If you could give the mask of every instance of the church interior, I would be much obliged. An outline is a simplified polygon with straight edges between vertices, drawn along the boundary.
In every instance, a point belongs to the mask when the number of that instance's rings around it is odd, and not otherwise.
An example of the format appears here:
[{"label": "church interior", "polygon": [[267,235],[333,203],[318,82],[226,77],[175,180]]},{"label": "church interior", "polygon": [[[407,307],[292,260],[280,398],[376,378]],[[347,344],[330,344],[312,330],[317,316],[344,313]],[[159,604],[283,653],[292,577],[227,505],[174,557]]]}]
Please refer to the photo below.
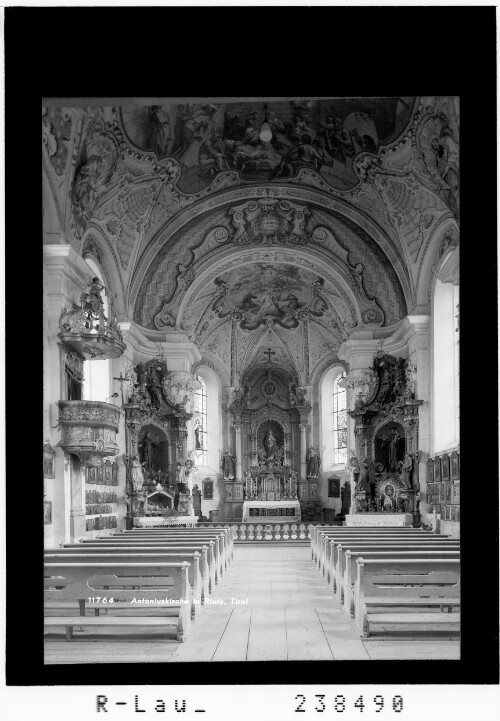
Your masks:
[{"label": "church interior", "polygon": [[[459,98],[452,96],[425,97],[131,98],[122,104],[45,99],[42,112],[44,427],[45,664],[168,661],[329,660],[419,658],[457,659],[460,646],[459,231]],[[389,580],[404,574],[407,583],[384,592]],[[159,604],[159,595],[179,602]]]}]

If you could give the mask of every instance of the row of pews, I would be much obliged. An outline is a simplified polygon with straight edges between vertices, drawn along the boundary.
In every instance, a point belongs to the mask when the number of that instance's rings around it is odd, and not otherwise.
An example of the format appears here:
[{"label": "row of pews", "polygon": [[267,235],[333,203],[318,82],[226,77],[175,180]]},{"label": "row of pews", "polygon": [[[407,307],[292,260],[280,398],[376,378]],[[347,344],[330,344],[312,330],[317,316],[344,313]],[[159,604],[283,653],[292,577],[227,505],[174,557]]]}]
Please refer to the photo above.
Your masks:
[{"label": "row of pews", "polygon": [[353,619],[362,637],[366,638],[375,633],[379,636],[403,627],[429,635],[445,630],[451,633],[459,632],[460,625],[460,542],[447,536],[413,528],[314,526],[311,535],[312,559],[330,586],[343,611]]},{"label": "row of pews", "polygon": [[153,628],[164,634],[169,627],[173,628],[176,640],[181,642],[185,640],[191,624],[196,618],[198,607],[206,602],[214,588],[227,569],[233,557],[234,534],[231,528],[177,528],[136,529],[97,539],[83,539],[77,543],[64,543],[60,548],[44,550],[44,624],[46,628],[65,627],[67,641],[72,639],[75,627],[112,627],[117,630],[135,627]]}]

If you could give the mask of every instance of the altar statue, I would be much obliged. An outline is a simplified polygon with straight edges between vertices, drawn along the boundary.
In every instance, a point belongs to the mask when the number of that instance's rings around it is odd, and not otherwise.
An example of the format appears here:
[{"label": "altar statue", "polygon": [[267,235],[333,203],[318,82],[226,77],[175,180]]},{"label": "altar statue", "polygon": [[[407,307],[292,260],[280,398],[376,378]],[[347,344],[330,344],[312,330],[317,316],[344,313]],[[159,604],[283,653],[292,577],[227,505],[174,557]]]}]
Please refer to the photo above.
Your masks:
[{"label": "altar statue", "polygon": [[178,489],[180,493],[185,493],[187,489],[186,490],[186,486],[185,467],[183,461],[179,460],[176,467],[176,481]]},{"label": "altar statue", "polygon": [[138,457],[134,456],[131,462],[131,475],[132,487],[134,492],[139,492],[142,490],[144,482],[144,478],[142,465]]},{"label": "altar statue", "polygon": [[383,438],[384,445],[388,445],[388,470],[393,472],[397,470],[397,449],[398,443],[401,437],[399,433],[396,428],[392,428],[390,436]]},{"label": "altar statue", "polygon": [[145,465],[146,469],[149,470],[153,469],[153,448],[156,448],[159,444],[159,438],[157,434],[156,442],[153,441],[148,431],[145,435],[139,445],[142,452],[142,461]]},{"label": "altar statue", "polygon": [[270,458],[274,453],[277,443],[276,438],[272,430],[269,429],[264,439],[264,446],[266,450],[267,454],[267,458]]},{"label": "altar statue", "polygon": [[410,489],[413,488],[413,467],[414,465],[413,458],[410,454],[406,454],[405,460],[403,468],[405,486]]},{"label": "altar statue", "polygon": [[227,479],[232,480],[235,478],[235,457],[230,453],[229,449],[226,449],[222,457],[221,464],[223,479]]},{"label": "altar statue", "polygon": [[369,489],[370,478],[369,477],[369,461],[365,458],[362,462],[361,468],[359,476],[359,482],[356,486],[355,491],[356,493],[362,491],[367,492]]},{"label": "altar statue", "polygon": [[308,454],[307,463],[307,478],[318,478],[319,471],[321,458],[315,449],[311,447]]}]

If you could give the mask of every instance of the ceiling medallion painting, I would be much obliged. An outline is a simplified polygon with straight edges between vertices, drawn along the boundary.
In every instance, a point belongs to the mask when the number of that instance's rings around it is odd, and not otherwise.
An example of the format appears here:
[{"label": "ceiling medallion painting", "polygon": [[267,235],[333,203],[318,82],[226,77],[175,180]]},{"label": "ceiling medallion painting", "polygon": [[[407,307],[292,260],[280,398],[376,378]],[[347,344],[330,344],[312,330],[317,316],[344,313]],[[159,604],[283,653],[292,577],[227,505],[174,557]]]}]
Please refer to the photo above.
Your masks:
[{"label": "ceiling medallion painting", "polygon": [[300,320],[308,315],[321,316],[329,307],[320,292],[325,281],[304,270],[290,265],[278,263],[272,265],[261,263],[256,263],[224,274],[214,280],[221,292],[211,307],[221,319],[233,313],[240,321],[240,328],[247,330],[253,330],[264,324],[276,324],[285,328],[296,328]]},{"label": "ceiling medallion painting", "polygon": [[396,139],[409,123],[415,98],[403,98],[343,98],[246,102],[234,102],[167,104],[144,107],[124,107],[121,111],[122,124],[129,138],[138,148],[155,152],[158,158],[173,157],[179,161],[182,172],[177,187],[185,193],[196,193],[208,186],[218,174],[227,171],[238,171],[243,180],[259,182],[294,177],[304,168],[317,172],[331,186],[341,190],[354,187],[358,182],[353,166],[353,158],[360,152],[377,153],[379,147]]}]

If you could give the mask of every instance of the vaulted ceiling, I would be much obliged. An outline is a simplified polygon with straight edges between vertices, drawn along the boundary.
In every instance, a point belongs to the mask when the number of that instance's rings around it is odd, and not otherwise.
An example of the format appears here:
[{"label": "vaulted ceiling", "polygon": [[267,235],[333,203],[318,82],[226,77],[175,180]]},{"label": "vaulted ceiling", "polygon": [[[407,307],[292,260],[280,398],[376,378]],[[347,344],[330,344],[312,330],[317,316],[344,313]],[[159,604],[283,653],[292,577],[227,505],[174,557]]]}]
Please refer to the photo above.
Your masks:
[{"label": "vaulted ceiling", "polygon": [[228,374],[243,373],[260,361],[262,347],[272,348],[280,365],[295,377],[308,377],[357,328],[390,328],[418,306],[418,286],[424,258],[437,230],[458,222],[458,104],[455,98],[400,98],[377,98],[158,100],[154,102],[134,101],[122,107],[72,107],[52,101],[43,108],[44,242],[71,243],[79,253],[95,257],[115,294],[119,320],[132,320],[151,337],[186,336],[196,343],[206,360]]}]

